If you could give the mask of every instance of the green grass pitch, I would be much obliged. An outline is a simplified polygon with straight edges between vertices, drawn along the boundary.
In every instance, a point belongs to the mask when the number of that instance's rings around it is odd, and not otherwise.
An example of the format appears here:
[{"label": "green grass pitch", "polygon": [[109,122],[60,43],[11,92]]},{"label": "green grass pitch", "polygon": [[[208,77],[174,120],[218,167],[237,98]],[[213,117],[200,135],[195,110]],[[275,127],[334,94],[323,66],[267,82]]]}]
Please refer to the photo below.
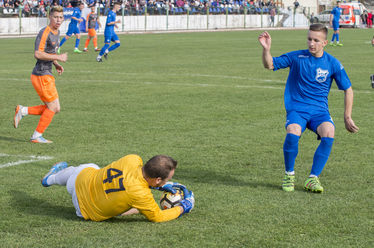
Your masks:
[{"label": "green grass pitch", "polygon": [[[345,130],[343,121],[344,95],[334,84],[329,97],[330,110],[336,125],[336,136],[332,153],[320,179],[326,191],[322,194],[306,193],[302,188],[311,166],[313,155],[318,143],[314,134],[307,130],[301,138],[296,166],[297,185],[294,193],[284,193],[280,186],[284,171],[282,146],[285,137],[283,95],[288,70],[274,72],[263,69],[261,58],[262,51],[257,39],[261,31],[251,31],[120,35],[121,47],[110,54],[108,60],[97,64],[91,43],[89,54],[73,54],[74,39],[68,40],[61,50],[69,52],[68,62],[63,64],[65,71],[62,76],[55,75],[62,109],[43,136],[55,142],[50,145],[32,144],[28,141],[38,122],[38,116],[26,116],[17,130],[12,127],[14,108],[17,104],[32,106],[41,103],[30,82],[30,74],[35,63],[33,56],[34,38],[0,39],[0,166],[11,165],[0,169],[0,239],[2,247],[308,247],[374,247],[374,177],[373,154],[374,120],[373,107],[374,91],[371,87],[369,77],[374,74],[373,59],[374,49],[369,42],[373,34],[371,30],[341,29],[341,37],[344,47],[326,47],[327,51],[339,59],[345,67],[352,82],[355,95],[353,111],[353,119],[360,128],[359,134],[350,134]],[[196,205],[191,213],[171,222],[156,224],[148,222],[142,215],[117,218],[98,223],[82,220],[76,217],[70,196],[64,187],[43,188],[39,181],[54,162],[66,161],[71,165],[90,162],[103,166],[130,153],[140,154],[144,161],[157,154],[168,154],[180,162],[173,180],[187,185],[195,193]],[[272,30],[272,56],[278,56],[291,50],[306,49],[306,30]],[[104,44],[102,35],[98,44]],[[154,192],[157,200],[161,193]],[[86,40],[82,37],[81,48]]]}]

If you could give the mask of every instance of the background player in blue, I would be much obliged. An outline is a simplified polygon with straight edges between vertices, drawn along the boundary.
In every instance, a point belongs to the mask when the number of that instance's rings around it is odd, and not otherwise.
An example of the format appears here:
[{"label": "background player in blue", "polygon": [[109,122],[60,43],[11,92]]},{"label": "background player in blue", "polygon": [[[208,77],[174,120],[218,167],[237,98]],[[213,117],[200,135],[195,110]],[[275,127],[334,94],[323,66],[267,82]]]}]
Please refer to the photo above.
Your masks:
[{"label": "background player in blue", "polygon": [[286,128],[287,133],[283,147],[285,166],[285,175],[282,186],[284,191],[294,191],[295,174],[294,169],[295,160],[298,154],[298,145],[299,139],[304,130],[307,128],[316,133],[321,142],[315,152],[311,171],[309,176],[304,185],[304,189],[313,192],[323,192],[323,188],[318,178],[322,171],[329,157],[332,147],[334,139],[335,127],[329,112],[328,103],[328,96],[331,86],[333,78],[339,89],[345,92],[344,102],[345,106],[344,115],[345,126],[348,131],[354,133],[358,131],[358,129],[351,117],[353,102],[353,92],[350,81],[344,68],[338,60],[323,50],[328,43],[327,38],[328,29],[323,24],[312,24],[309,28],[307,40],[308,49],[290,52],[278,57],[272,57],[270,52],[271,44],[271,37],[267,32],[263,32],[258,39],[263,48],[262,60],[265,68],[275,70],[289,67],[290,69],[284,94],[284,100],[285,108],[287,113]]},{"label": "background player in blue", "polygon": [[[122,22],[119,20],[116,21],[116,12],[120,10],[121,6],[121,2],[115,2],[112,10],[108,12],[106,23],[104,34],[105,43],[97,57],[97,62],[102,62],[102,56],[107,59],[108,53],[112,51],[120,46],[120,41],[118,37],[115,33],[113,28],[118,26],[116,24]],[[114,43],[111,47],[110,44],[112,40],[115,44]]]},{"label": "background player in blue", "polygon": [[335,38],[336,40],[336,45],[341,46],[343,46],[343,44],[339,42],[339,22],[342,9],[340,7],[340,1],[337,1],[337,6],[331,11],[330,18],[330,26],[333,28],[334,32],[331,40],[330,45],[335,45],[334,42]]},{"label": "background player in blue", "polygon": [[75,8],[71,18],[71,22],[69,23],[68,30],[65,37],[61,40],[60,45],[57,52],[59,54],[62,46],[66,41],[68,39],[74,34],[76,35],[76,41],[75,46],[74,53],[82,53],[82,51],[78,49],[80,41],[80,32],[78,24],[82,22],[83,21],[81,18],[81,11],[82,11],[84,7],[84,3],[82,2],[78,2],[77,7]]}]

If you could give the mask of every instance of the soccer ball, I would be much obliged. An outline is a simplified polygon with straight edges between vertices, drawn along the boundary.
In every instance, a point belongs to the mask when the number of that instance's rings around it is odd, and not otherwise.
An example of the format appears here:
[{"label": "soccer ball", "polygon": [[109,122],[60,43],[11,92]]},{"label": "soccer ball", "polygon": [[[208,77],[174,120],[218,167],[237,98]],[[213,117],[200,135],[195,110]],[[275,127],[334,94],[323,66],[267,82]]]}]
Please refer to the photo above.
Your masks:
[{"label": "soccer ball", "polygon": [[183,191],[182,191],[178,189],[177,192],[178,193],[173,194],[169,192],[164,192],[161,197],[160,201],[160,205],[162,209],[169,209],[176,206],[181,206],[180,201],[183,200]]}]

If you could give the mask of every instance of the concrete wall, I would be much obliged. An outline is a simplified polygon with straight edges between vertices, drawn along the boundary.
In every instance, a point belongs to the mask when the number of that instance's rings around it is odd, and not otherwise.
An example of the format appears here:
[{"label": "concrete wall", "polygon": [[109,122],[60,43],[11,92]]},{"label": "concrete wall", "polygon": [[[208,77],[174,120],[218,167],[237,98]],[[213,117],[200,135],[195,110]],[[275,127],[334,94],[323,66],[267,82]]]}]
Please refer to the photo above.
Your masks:
[{"label": "concrete wall", "polygon": [[[117,19],[121,19],[122,23],[118,24],[119,28],[115,31],[122,32],[149,31],[183,30],[206,30],[223,29],[227,28],[231,29],[240,28],[253,28],[268,27],[270,22],[269,15],[208,15],[171,15],[167,16],[131,16],[117,17]],[[47,25],[47,18],[40,18],[30,17],[30,18],[21,18],[21,31],[20,28],[20,18],[0,18],[0,35],[29,34],[35,34],[43,27]],[[299,14],[294,17],[290,16],[285,22],[285,26],[290,27],[294,26],[299,27],[307,27],[309,24],[305,16]],[[65,21],[60,29],[61,34],[65,34],[69,23],[69,21]],[[282,19],[282,15],[275,16],[275,26],[277,22]],[[100,17],[100,22],[105,24],[106,19],[105,15]],[[103,33],[104,29],[102,28],[98,33]],[[295,25],[293,24],[295,19]]]}]

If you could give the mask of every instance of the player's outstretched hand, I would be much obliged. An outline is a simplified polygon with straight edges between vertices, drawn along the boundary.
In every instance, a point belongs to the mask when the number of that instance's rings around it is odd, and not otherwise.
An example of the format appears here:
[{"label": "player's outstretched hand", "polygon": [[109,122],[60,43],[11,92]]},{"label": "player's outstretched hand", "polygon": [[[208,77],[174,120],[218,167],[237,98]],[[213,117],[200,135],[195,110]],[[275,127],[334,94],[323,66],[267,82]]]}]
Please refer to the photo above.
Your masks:
[{"label": "player's outstretched hand", "polygon": [[349,132],[354,133],[358,132],[359,128],[357,127],[352,119],[353,118],[344,118],[345,126],[346,128]]},{"label": "player's outstretched hand", "polygon": [[270,50],[271,44],[271,37],[269,33],[265,31],[266,32],[261,33],[258,38],[258,40],[261,45],[264,49]]},{"label": "player's outstretched hand", "polygon": [[187,189],[186,188],[184,185],[174,182],[168,182],[163,185],[164,186],[159,187],[155,187],[152,189],[157,189],[157,190],[169,192],[173,194],[174,194],[178,191],[175,190],[178,188],[182,190],[183,192]]},{"label": "player's outstretched hand", "polygon": [[183,209],[183,213],[181,214],[192,212],[190,211],[194,208],[195,198],[194,200],[194,195],[192,191],[188,191],[188,193],[184,195],[186,197],[181,201],[180,202]]}]

